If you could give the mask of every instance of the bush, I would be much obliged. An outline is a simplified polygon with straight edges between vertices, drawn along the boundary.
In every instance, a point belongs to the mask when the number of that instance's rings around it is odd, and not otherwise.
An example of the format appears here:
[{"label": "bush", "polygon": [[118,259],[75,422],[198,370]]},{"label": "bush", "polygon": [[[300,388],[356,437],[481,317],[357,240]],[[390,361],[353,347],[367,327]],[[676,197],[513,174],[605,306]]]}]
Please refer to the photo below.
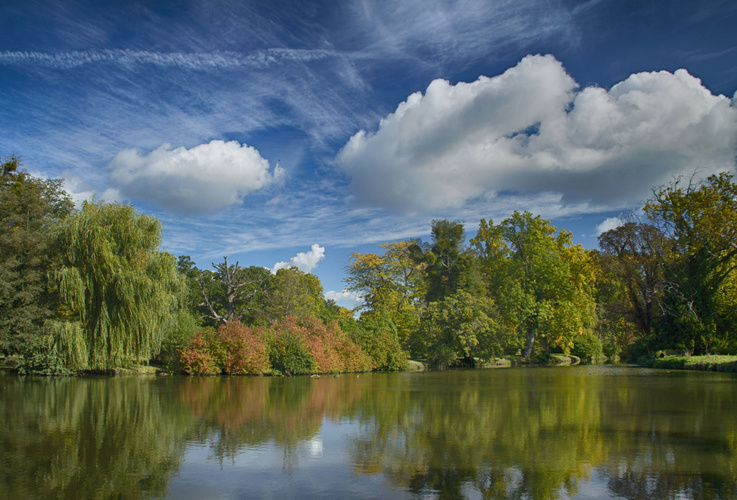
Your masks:
[{"label": "bush", "polygon": [[227,374],[246,375],[259,375],[267,371],[269,367],[268,349],[264,337],[264,333],[259,329],[246,327],[237,321],[223,324],[218,329],[217,337],[222,346],[224,352],[222,360],[222,371]]},{"label": "bush", "polygon": [[645,338],[640,338],[628,345],[623,352],[623,358],[632,363],[638,363],[642,360],[652,357],[655,351],[652,345],[652,340]]},{"label": "bush", "polygon": [[362,319],[358,327],[351,332],[351,339],[372,359],[375,370],[386,371],[402,370],[406,369],[408,360],[406,353],[402,350],[398,335],[390,320],[372,319],[365,320]]},{"label": "bush", "polygon": [[269,358],[263,332],[258,329],[248,328],[237,322],[230,322],[221,325],[216,332],[197,332],[188,346],[180,351],[180,362],[185,373],[202,375],[219,373],[243,375],[257,375],[266,372],[269,367]]},{"label": "bush", "polygon": [[433,344],[428,349],[427,360],[430,367],[436,369],[446,369],[456,362],[457,358],[456,350],[444,344]]},{"label": "bush", "polygon": [[271,367],[275,370],[288,375],[305,374],[312,372],[314,361],[305,345],[303,337],[292,330],[286,329],[271,330],[269,345],[269,358]]},{"label": "bush", "polygon": [[197,329],[197,322],[193,315],[185,310],[179,310],[173,317],[166,330],[165,337],[162,343],[161,350],[154,360],[157,363],[163,366],[169,371],[173,372],[182,370],[179,353],[183,349],[189,345]]},{"label": "bush", "polygon": [[218,367],[214,357],[211,351],[211,344],[213,344],[215,333],[206,331],[198,331],[192,338],[189,345],[180,351],[180,363],[184,372],[188,374],[202,375],[215,374],[221,373],[222,369]]},{"label": "bush", "polygon": [[300,321],[295,318],[291,317],[282,322],[275,323],[272,328],[277,337],[288,334],[296,336],[303,344],[312,360],[312,373],[330,373],[368,371],[374,367],[370,357],[346,335],[341,330],[336,321],[326,325],[316,318],[307,317]]},{"label": "bush", "polygon": [[574,341],[574,345],[570,353],[585,360],[589,360],[594,361],[603,356],[603,348],[601,340],[596,335],[589,333],[585,333],[575,337]]},{"label": "bush", "polygon": [[[373,359],[345,334],[341,330],[336,321],[326,325],[316,318],[306,318],[300,321],[291,317],[284,321],[273,323],[269,329],[248,328],[237,322],[231,322],[220,326],[217,331],[202,331],[195,334],[188,345],[180,351],[179,359],[184,372],[191,374],[263,374],[271,368],[286,374],[328,373],[368,371],[374,367]],[[395,359],[387,359],[386,363],[396,363]]]}]

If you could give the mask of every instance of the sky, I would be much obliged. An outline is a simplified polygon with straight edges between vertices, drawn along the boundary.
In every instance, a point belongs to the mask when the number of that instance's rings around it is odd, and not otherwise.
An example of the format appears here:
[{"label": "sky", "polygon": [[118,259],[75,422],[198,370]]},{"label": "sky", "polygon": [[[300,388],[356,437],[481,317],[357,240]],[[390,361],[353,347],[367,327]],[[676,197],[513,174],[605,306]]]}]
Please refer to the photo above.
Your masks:
[{"label": "sky", "polygon": [[516,211],[529,211],[573,232],[574,241],[596,249],[598,233],[617,226],[620,217],[642,206],[655,188],[685,177],[735,171],[737,150],[737,3],[732,0],[588,0],[344,0],[340,1],[136,0],[4,0],[0,6],[0,156],[19,155],[29,173],[46,178],[61,178],[77,203],[92,198],[130,204],[141,213],[155,216],[163,223],[163,249],[176,255],[189,255],[203,270],[227,256],[229,262],[277,269],[294,265],[321,278],[327,296],[350,308],[355,305],[342,282],[351,252],[378,252],[380,243],[411,238],[429,239],[432,219],[464,221],[468,238],[474,237],[480,218],[500,222]]}]

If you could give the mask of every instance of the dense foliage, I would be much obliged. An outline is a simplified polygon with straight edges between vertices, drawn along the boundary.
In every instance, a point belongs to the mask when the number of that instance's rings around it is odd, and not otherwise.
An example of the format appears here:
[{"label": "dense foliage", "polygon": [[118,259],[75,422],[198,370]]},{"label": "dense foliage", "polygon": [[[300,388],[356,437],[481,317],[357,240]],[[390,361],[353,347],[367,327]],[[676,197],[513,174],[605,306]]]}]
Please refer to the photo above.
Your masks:
[{"label": "dense foliage", "polygon": [[365,303],[352,312],[326,299],[319,278],[291,267],[274,273],[262,267],[231,264],[227,258],[201,271],[187,255],[178,258],[160,251],[161,225],[155,218],[142,215],[126,204],[87,202],[77,211],[58,180],[37,179],[20,169],[20,160],[13,156],[3,161],[0,191],[0,362],[22,373],[65,373],[82,370],[104,370],[153,361],[173,370],[199,374],[297,374],[404,369],[410,356],[436,367],[471,366],[511,354],[529,362],[555,353],[572,354],[589,360],[650,357],[667,349],[682,354],[725,354],[737,352],[737,186],[728,173],[712,176],[702,183],[678,182],[656,189],[644,208],[645,220],[630,219],[599,237],[600,251],[586,250],[572,243],[572,234],[529,212],[516,213],[498,223],[481,218],[476,235],[467,242],[464,224],[447,220],[432,221],[430,241],[412,240],[381,243],[382,253],[353,253],[346,267],[348,290],[362,294]]},{"label": "dense foliage", "polygon": [[73,204],[68,194],[61,189],[61,181],[36,178],[19,169],[21,161],[14,156],[2,162],[2,177],[0,181],[0,282],[0,355],[18,357],[24,366],[36,364],[33,360],[48,345],[48,339],[44,332],[44,323],[54,315],[56,297],[47,287],[47,273],[58,255],[52,244],[52,233],[57,224],[72,212]]},{"label": "dense foliage", "polygon": [[153,218],[137,214],[131,206],[100,203],[85,203],[81,211],[65,219],[57,229],[54,242],[61,256],[60,262],[51,273],[51,285],[57,288],[60,299],[58,318],[48,321],[47,327],[55,339],[54,346],[69,369],[106,369],[148,361],[159,352],[166,328],[176,307],[179,282],[173,255],[158,252],[161,236],[161,224]]},{"label": "dense foliage", "polygon": [[196,334],[191,344],[181,351],[181,358],[184,371],[191,374],[211,374],[256,375],[270,372],[290,375],[316,373],[331,373],[369,371],[378,365],[373,358],[343,332],[336,322],[325,324],[313,317],[308,317],[301,321],[291,316],[285,320],[272,323],[269,328],[247,327],[236,321],[224,323],[215,331],[203,331]]}]

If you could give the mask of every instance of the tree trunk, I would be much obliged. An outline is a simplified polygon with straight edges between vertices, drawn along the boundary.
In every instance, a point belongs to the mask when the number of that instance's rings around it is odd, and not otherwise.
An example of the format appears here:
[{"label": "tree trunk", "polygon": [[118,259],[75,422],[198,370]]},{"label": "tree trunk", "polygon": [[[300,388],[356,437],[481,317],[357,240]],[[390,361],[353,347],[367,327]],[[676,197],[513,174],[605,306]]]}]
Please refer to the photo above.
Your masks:
[{"label": "tree trunk", "polygon": [[530,328],[527,333],[526,344],[523,354],[523,359],[529,360],[531,355],[536,336],[536,328]]}]

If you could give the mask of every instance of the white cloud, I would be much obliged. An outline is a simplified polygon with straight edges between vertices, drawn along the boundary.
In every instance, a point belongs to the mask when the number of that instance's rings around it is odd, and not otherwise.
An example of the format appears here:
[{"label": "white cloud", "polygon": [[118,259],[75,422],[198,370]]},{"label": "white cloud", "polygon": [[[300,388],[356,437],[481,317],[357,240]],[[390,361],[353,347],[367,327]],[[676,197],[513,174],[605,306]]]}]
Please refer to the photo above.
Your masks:
[{"label": "white cloud", "polygon": [[120,193],[114,189],[106,189],[101,195],[96,193],[88,184],[75,175],[67,173],[63,178],[63,188],[71,197],[76,207],[80,208],[85,201],[90,202],[94,199],[101,201],[114,202],[121,202]]},{"label": "white cloud", "polygon": [[304,272],[309,273],[315,268],[320,261],[324,259],[325,253],[325,248],[317,244],[313,244],[309,252],[301,252],[299,253],[288,261],[279,262],[274,265],[271,271],[274,273],[280,269],[295,267]]},{"label": "white cloud", "polygon": [[624,221],[618,217],[609,217],[596,226],[596,232],[597,236],[598,236],[606,232],[617,228],[623,225]]},{"label": "white cloud", "polygon": [[589,202],[603,206],[620,206],[638,202],[649,196],[651,186],[667,183],[675,175],[699,169],[701,175],[734,168],[737,149],[737,109],[725,96],[715,96],[685,70],[634,74],[609,90],[591,86],[581,90],[553,56],[527,56],[516,66],[495,77],[453,85],[443,80],[434,80],[423,94],[415,93],[382,120],[375,134],[362,130],[352,137],[337,156],[337,162],[349,176],[358,202],[407,212],[459,207],[476,198],[492,198],[498,194],[561,193],[563,203]]},{"label": "white cloud", "polygon": [[255,148],[234,141],[228,142],[214,140],[207,144],[202,144],[189,149],[182,147],[172,149],[167,143],[143,157],[136,149],[127,149],[120,152],[109,165],[112,170],[111,179],[124,196],[152,202],[162,207],[181,212],[194,213],[213,212],[242,201],[243,197],[252,192],[270,185],[284,174],[278,165],[270,171],[269,162],[263,158]]},{"label": "white cloud", "polygon": [[338,305],[352,310],[364,303],[364,297],[360,293],[344,290],[340,292],[332,291],[333,290],[325,292],[325,298],[328,300],[332,300]]}]

